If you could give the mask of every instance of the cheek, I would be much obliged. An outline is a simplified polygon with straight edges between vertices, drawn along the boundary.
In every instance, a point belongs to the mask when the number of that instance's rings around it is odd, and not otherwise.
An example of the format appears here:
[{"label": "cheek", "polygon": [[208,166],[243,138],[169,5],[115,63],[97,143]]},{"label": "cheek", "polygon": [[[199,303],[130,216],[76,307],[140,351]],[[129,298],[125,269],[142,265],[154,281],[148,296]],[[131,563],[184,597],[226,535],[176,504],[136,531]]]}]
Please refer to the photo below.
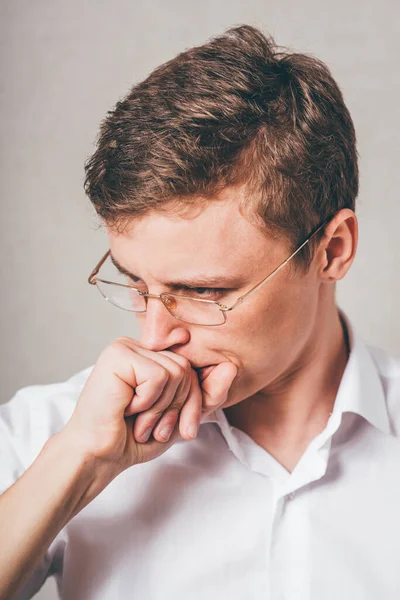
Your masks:
[{"label": "cheek", "polygon": [[247,372],[256,376],[267,371],[271,373],[276,372],[282,364],[293,358],[307,336],[307,332],[313,321],[316,308],[316,299],[310,292],[310,288],[305,289],[288,285],[285,289],[276,292],[272,290],[267,299],[261,295],[259,299],[254,296],[246,303],[238,307],[236,315],[228,313],[229,325],[226,330],[225,345],[230,344],[232,350],[236,352]]},{"label": "cheek", "polygon": [[267,297],[265,293],[251,297],[231,313],[227,314],[227,323],[232,340],[240,341],[241,344],[251,345],[255,343],[260,339],[265,340],[266,336],[272,333],[274,328],[278,325],[286,309],[282,301],[279,297],[275,297],[271,294]]}]

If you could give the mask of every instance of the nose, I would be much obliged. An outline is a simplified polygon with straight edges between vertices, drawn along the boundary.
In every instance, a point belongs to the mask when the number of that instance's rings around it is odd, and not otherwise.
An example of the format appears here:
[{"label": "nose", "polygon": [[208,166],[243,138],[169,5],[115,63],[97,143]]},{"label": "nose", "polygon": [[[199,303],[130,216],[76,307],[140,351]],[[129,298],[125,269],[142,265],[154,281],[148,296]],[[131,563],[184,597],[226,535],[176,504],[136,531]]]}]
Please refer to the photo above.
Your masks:
[{"label": "nose", "polygon": [[[165,350],[174,345],[187,343],[190,337],[188,328],[188,324],[175,318],[167,309],[160,298],[147,297],[147,311],[143,313],[137,313],[137,319],[140,331],[139,339],[139,343],[145,348],[152,351],[158,351]],[[175,301],[171,298],[172,303]]]}]

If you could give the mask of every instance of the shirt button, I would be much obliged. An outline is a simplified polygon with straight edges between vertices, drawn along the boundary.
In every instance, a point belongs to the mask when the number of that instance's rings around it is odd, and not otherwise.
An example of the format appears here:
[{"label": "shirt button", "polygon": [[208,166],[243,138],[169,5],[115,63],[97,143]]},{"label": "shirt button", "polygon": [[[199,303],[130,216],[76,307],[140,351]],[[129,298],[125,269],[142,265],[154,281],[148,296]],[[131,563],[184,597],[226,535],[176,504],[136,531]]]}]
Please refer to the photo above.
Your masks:
[{"label": "shirt button", "polygon": [[295,492],[290,492],[292,493],[287,494],[287,499],[289,500],[293,500],[295,496]]}]

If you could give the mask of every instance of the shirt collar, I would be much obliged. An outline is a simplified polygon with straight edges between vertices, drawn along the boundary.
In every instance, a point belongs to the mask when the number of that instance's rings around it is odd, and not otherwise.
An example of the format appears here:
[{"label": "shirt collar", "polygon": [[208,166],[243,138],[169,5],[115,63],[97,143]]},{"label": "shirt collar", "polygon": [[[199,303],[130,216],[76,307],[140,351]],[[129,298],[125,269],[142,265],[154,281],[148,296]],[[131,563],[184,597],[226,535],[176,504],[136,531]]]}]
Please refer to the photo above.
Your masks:
[{"label": "shirt collar", "polygon": [[[351,412],[360,415],[372,425],[386,434],[390,434],[390,425],[382,382],[376,365],[366,344],[344,311],[339,308],[339,312],[347,328],[349,341],[350,355],[339,386],[332,415],[340,415],[344,412]],[[237,450],[238,455],[242,455],[236,438],[232,433],[232,429],[222,408],[220,408],[203,418],[200,424],[209,423],[217,423],[230,448]]]},{"label": "shirt collar", "polygon": [[378,368],[368,347],[343,309],[338,309],[347,327],[350,347],[350,355],[338,391],[334,407],[334,412],[352,412],[360,415],[372,425],[386,434],[390,434],[390,424],[383,385],[380,376]]}]

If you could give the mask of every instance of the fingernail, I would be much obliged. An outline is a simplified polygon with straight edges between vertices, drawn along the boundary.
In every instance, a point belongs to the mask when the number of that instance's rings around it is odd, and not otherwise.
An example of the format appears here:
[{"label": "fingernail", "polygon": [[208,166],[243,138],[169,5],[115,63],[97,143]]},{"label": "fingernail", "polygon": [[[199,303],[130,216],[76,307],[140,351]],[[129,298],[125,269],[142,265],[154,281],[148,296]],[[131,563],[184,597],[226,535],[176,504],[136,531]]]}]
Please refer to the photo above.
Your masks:
[{"label": "fingernail", "polygon": [[142,433],[141,438],[142,442],[147,442],[150,436],[152,429],[151,427],[147,429]]},{"label": "fingernail", "polygon": [[168,440],[172,432],[172,428],[173,429],[171,426],[166,426],[162,428],[159,433],[160,437],[161,437],[166,441]]},{"label": "fingernail", "polygon": [[198,429],[196,425],[192,424],[187,428],[187,433],[191,438],[195,438],[197,433],[197,429]]}]

